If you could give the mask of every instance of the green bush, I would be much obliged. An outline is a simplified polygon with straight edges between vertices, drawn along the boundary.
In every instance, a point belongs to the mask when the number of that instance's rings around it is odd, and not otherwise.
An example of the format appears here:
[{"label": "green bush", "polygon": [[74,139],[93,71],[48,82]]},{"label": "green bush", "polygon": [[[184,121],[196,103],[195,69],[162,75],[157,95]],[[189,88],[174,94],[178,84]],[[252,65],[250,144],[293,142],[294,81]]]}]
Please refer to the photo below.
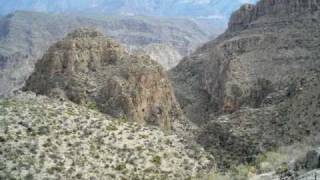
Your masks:
[{"label": "green bush", "polygon": [[161,165],[161,157],[157,155],[153,157],[151,161],[152,162],[157,165]]},{"label": "green bush", "polygon": [[98,107],[96,103],[95,102],[91,102],[87,104],[87,107],[92,110],[96,110],[97,112],[98,108]]},{"label": "green bush", "polygon": [[115,131],[119,129],[115,126],[117,125],[112,124],[108,124],[110,125],[106,126],[106,130],[109,131]]},{"label": "green bush", "polygon": [[122,163],[120,164],[119,164],[114,168],[118,171],[121,171],[126,169],[126,164]]},{"label": "green bush", "polygon": [[226,180],[230,179],[230,176],[221,174],[222,173],[217,172],[213,172],[211,173],[204,179],[209,180]]},{"label": "green bush", "polygon": [[260,173],[264,173],[273,171],[277,171],[280,167],[280,169],[284,169],[284,164],[287,164],[288,160],[288,156],[287,155],[276,152],[268,152],[266,153],[258,156],[256,160],[256,164]]},{"label": "green bush", "polygon": [[229,172],[223,173],[215,171],[213,171],[207,175],[203,177],[199,178],[199,180],[248,180],[250,175],[251,174],[255,174],[256,172],[256,168],[252,166],[248,165],[238,165],[240,166],[233,167]]},{"label": "green bush", "polygon": [[250,174],[255,174],[256,172],[256,168],[254,166],[246,165],[240,165],[232,169],[232,173],[231,173],[235,180],[247,180],[249,178]]}]

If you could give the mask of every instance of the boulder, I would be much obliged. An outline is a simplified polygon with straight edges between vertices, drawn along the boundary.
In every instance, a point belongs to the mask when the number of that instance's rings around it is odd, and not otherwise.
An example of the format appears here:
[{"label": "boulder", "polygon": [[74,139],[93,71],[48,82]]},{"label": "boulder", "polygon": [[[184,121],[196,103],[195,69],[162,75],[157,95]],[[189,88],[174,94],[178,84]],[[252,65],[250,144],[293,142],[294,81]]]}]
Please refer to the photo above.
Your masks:
[{"label": "boulder", "polygon": [[[307,153],[306,158],[306,163],[305,165],[307,170],[311,170],[320,168],[320,148],[316,148],[316,149],[311,150]],[[319,177],[320,179],[320,176]]]}]

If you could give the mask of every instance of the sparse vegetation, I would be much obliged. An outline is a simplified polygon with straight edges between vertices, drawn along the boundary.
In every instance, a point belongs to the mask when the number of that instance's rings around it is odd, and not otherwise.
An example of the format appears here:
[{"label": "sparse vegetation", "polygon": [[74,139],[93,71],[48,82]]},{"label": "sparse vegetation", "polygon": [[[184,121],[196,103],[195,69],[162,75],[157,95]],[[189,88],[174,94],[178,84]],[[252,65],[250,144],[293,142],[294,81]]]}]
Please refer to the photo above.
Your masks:
[{"label": "sparse vegetation", "polygon": [[[202,32],[203,23],[181,23],[193,29],[179,27],[181,20],[174,21],[143,17],[69,17],[37,13],[17,12],[0,18],[0,70],[0,179],[148,179],[152,180],[173,179],[192,180],[195,176],[202,180],[234,180],[293,179],[307,171],[318,170],[320,162],[319,136],[320,98],[319,26],[320,10],[312,0],[304,4],[300,0],[276,1],[261,0],[257,5],[244,5],[231,16],[227,31],[216,39],[202,46],[189,55],[188,51],[205,38],[209,37],[208,32]],[[166,73],[165,69],[155,61],[163,62],[170,53],[175,60],[181,54],[188,54],[178,66]],[[126,43],[128,50],[98,31],[88,28],[78,29],[62,38],[67,31],[84,25],[103,30],[108,29],[108,35]],[[1,97],[25,83],[24,91],[32,91],[39,93],[14,92],[6,100]],[[50,48],[41,60],[37,61],[48,46],[59,39],[63,39]],[[307,145],[318,146],[306,155]],[[294,145],[306,143],[306,147],[299,147]],[[205,7],[206,3],[201,3],[198,8]],[[212,166],[212,172],[207,174]]]},{"label": "sparse vegetation", "polygon": [[[178,179],[183,179],[187,177],[194,176],[201,170],[207,167],[206,162],[201,162],[187,153],[190,149],[180,142],[179,138],[173,135],[167,136],[158,128],[153,127],[151,128],[142,126],[122,120],[119,124],[117,119],[108,119],[103,114],[69,102],[65,102],[40,96],[36,96],[24,93],[13,98],[14,105],[7,106],[3,109],[7,112],[4,116],[0,116],[0,159],[4,159],[0,165],[0,178],[7,179],[11,177],[18,177],[22,176],[26,179],[43,179],[48,176],[55,178],[62,177],[73,177],[77,179],[90,179],[91,175],[100,178],[104,178],[107,173],[113,179],[135,177],[139,180],[146,176],[148,179],[174,177]],[[172,169],[171,173],[162,168],[162,158],[160,155],[168,152],[177,154],[173,157],[170,156],[170,161],[166,162],[166,168]],[[30,175],[22,175],[20,170],[19,169],[23,168],[35,169]],[[200,150],[197,157],[201,156],[201,160],[206,159],[207,154]],[[12,104],[10,99],[4,103],[0,99],[0,104]],[[6,164],[13,164],[17,167],[13,169]],[[166,139],[173,143],[170,145],[165,143]],[[150,168],[149,163],[158,167],[156,168]],[[193,170],[184,168],[185,166],[193,167]],[[71,169],[66,165],[70,163],[73,165]],[[54,113],[54,116],[49,116],[50,112]],[[4,174],[4,172],[10,172],[10,174]],[[1,134],[1,132],[6,132],[6,134]],[[81,168],[81,172],[76,170]]]},{"label": "sparse vegetation", "polygon": [[259,155],[256,160],[256,164],[260,173],[264,173],[269,172],[276,171],[279,169],[283,169],[283,164],[287,164],[289,159],[287,154],[282,154],[278,152],[267,152],[267,153]]},{"label": "sparse vegetation", "polygon": [[106,128],[107,131],[117,131],[118,129],[116,125],[111,123],[107,125]]},{"label": "sparse vegetation", "polygon": [[122,171],[126,169],[126,164],[122,163],[119,164],[114,168],[118,171]]},{"label": "sparse vegetation", "polygon": [[200,179],[209,180],[227,180],[231,179],[229,175],[220,173],[218,172],[211,172],[210,174],[204,177],[202,177],[196,180],[202,180]]},{"label": "sparse vegetation", "polygon": [[123,117],[115,119],[115,121],[119,124],[124,123],[128,123],[129,121],[127,116],[123,116]]},{"label": "sparse vegetation", "polygon": [[157,165],[161,165],[161,157],[157,155],[153,157],[151,161],[155,164]]},{"label": "sparse vegetation", "polygon": [[98,108],[98,107],[96,103],[94,102],[90,102],[87,106],[88,108],[92,110],[96,110],[97,112]]}]

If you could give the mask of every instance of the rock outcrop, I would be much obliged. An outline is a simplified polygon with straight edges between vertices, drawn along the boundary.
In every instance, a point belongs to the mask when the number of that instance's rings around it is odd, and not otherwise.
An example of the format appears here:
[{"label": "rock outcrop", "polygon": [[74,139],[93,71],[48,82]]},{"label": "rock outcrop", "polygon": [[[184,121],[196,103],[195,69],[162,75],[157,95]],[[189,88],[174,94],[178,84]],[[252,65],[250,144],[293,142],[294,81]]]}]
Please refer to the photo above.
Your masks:
[{"label": "rock outcrop", "polygon": [[35,71],[27,81],[24,90],[28,90],[36,92],[36,93],[69,100],[78,104],[93,108],[116,117],[121,117],[144,124],[158,125],[164,129],[172,129],[172,122],[181,118],[181,113],[165,71],[159,64],[155,62],[145,55],[141,55],[137,56],[128,54],[120,45],[105,37],[101,33],[87,29],[80,29],[71,33],[63,40],[52,46],[44,56],[36,65]]},{"label": "rock outcrop", "polygon": [[170,135],[155,127],[145,127],[136,123],[128,122],[123,119],[114,119],[101,113],[67,101],[61,101],[43,96],[37,96],[32,93],[17,94],[12,98],[0,100],[0,179],[126,179],[148,179],[152,180],[175,179],[187,179],[193,177],[210,167],[211,156],[206,153],[203,148],[197,147],[192,148],[183,143],[183,139],[175,135]]},{"label": "rock outcrop", "polygon": [[320,169],[320,148],[316,148],[316,149],[311,150],[307,153],[305,163],[306,163],[305,165],[307,170],[309,170]]},{"label": "rock outcrop", "polygon": [[171,78],[174,82],[174,86],[177,98],[190,120],[204,127],[204,131],[198,138],[201,143],[214,152],[219,151],[216,155],[227,154],[233,157],[223,157],[223,159],[233,160],[237,159],[240,162],[251,162],[259,152],[300,141],[309,136],[317,137],[319,126],[319,88],[320,80],[319,75],[320,63],[319,42],[320,38],[319,27],[320,10],[317,5],[320,1],[308,0],[304,1],[296,0],[262,0],[255,5],[245,5],[232,15],[228,29],[223,35],[199,48],[196,52],[186,58],[175,68],[170,73]]},{"label": "rock outcrop", "polygon": [[229,31],[240,31],[245,29],[249,27],[254,27],[255,23],[252,23],[260,18],[266,18],[264,17],[280,19],[279,18],[287,19],[289,15],[289,17],[293,17],[302,13],[313,13],[319,10],[320,4],[320,0],[302,0],[304,1],[298,0],[263,0],[259,2],[258,1],[257,5],[247,4],[244,5],[237,11],[231,16],[229,23]]}]

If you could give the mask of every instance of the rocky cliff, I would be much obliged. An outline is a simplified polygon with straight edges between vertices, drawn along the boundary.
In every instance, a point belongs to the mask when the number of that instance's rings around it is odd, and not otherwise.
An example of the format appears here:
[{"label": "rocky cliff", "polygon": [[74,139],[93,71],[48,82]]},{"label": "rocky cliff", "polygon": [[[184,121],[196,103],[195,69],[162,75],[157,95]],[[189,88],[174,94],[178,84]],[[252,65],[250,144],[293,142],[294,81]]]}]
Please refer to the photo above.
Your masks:
[{"label": "rocky cliff", "polygon": [[36,93],[73,101],[78,104],[97,109],[102,112],[109,114],[115,117],[121,117],[144,124],[150,124],[159,126],[165,129],[171,129],[173,122],[181,118],[180,108],[176,102],[170,83],[163,68],[158,64],[145,55],[141,55],[137,56],[128,54],[120,45],[105,37],[99,32],[88,29],[80,29],[71,33],[63,40],[50,47],[48,51],[40,61],[36,65],[35,71],[27,81],[24,90],[28,90],[36,92]]},{"label": "rocky cliff", "polygon": [[319,7],[320,1],[308,0],[304,1],[292,0],[262,0],[255,5],[245,5],[232,15],[228,29],[223,35],[199,48],[196,52],[186,58],[175,68],[170,73],[174,84],[176,95],[183,109],[191,120],[200,125],[206,124],[210,121],[213,125],[205,125],[205,132],[199,137],[199,141],[213,151],[228,151],[232,159],[237,159],[241,162],[251,161],[257,153],[286,144],[301,141],[307,136],[317,136],[319,109],[315,107],[319,102],[317,90],[319,82],[317,73],[320,68],[319,37]]},{"label": "rocky cliff", "polygon": [[278,19],[280,18],[287,19],[288,16],[292,18],[302,13],[313,13],[319,10],[319,0],[306,0],[302,1],[296,0],[281,0],[283,1],[275,0],[270,0],[268,1],[261,1],[255,5],[248,4],[244,5],[237,11],[233,13],[231,17],[229,22],[229,26],[228,31],[237,31],[245,29],[249,26],[253,26],[255,25],[254,21],[265,17]]}]

